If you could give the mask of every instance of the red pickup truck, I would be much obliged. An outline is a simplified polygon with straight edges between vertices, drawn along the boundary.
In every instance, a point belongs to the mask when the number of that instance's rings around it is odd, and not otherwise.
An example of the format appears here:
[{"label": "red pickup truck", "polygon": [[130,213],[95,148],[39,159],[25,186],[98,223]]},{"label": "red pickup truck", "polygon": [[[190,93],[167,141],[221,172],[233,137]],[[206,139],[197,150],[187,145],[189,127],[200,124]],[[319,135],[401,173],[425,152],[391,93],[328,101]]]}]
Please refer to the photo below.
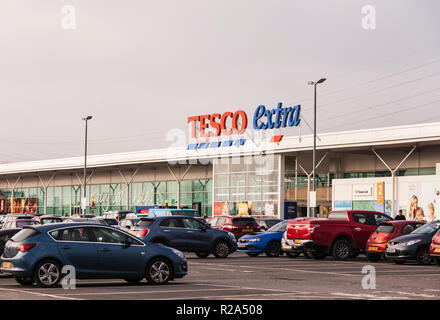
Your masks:
[{"label": "red pickup truck", "polygon": [[292,257],[298,256],[301,253],[306,253],[316,259],[323,259],[328,255],[332,255],[334,259],[343,260],[352,257],[356,257],[359,253],[363,253],[369,236],[375,231],[379,223],[394,220],[387,215],[379,212],[371,211],[350,210],[348,211],[334,211],[330,212],[328,218],[321,218],[302,220],[293,220],[288,223],[287,229],[282,238],[282,250],[287,253]]}]

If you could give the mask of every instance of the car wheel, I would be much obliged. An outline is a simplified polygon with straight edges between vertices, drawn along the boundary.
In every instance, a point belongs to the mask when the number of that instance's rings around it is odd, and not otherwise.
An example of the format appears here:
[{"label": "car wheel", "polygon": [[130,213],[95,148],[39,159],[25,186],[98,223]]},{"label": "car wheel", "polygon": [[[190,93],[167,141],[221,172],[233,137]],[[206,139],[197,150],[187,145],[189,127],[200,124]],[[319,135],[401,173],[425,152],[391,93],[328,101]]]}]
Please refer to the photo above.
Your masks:
[{"label": "car wheel", "polygon": [[258,253],[248,252],[247,255],[251,257],[256,257],[260,255],[260,253]]},{"label": "car wheel", "polygon": [[286,255],[290,258],[296,258],[301,254],[299,253],[294,253],[286,252]]},{"label": "car wheel", "polygon": [[427,265],[431,264],[432,260],[431,256],[430,255],[429,248],[427,247],[423,247],[421,248],[420,248],[417,254],[417,260],[418,264],[423,265]]},{"label": "car wheel", "polygon": [[15,281],[20,284],[23,285],[31,285],[35,282],[33,278],[21,277],[22,276],[18,276],[14,277]]},{"label": "car wheel", "polygon": [[215,246],[214,250],[214,254],[216,258],[226,258],[229,254],[229,248],[228,244],[224,241],[219,241]]},{"label": "car wheel", "polygon": [[57,261],[51,260],[45,260],[38,263],[35,269],[34,274],[34,280],[40,287],[51,288],[56,287],[60,281],[62,277],[61,272],[61,267]]},{"label": "car wheel", "polygon": [[345,260],[349,258],[351,256],[352,252],[351,244],[348,240],[340,239],[342,240],[338,240],[333,244],[332,251],[332,255],[335,260]]},{"label": "car wheel", "polygon": [[436,257],[438,258],[435,258],[437,265],[440,266],[440,258]]},{"label": "car wheel", "polygon": [[401,265],[405,263],[405,260],[394,260],[395,264]]},{"label": "car wheel", "polygon": [[312,258],[313,259],[318,260],[322,260],[327,256],[325,252],[322,250],[319,250],[315,251],[310,251],[309,254]]},{"label": "car wheel", "polygon": [[367,255],[366,255],[368,260],[372,262],[378,262],[381,258],[381,254],[373,253],[367,253]]},{"label": "car wheel", "polygon": [[312,258],[311,254],[307,251],[304,251],[303,253],[304,257],[308,259],[312,259]]},{"label": "car wheel", "polygon": [[129,283],[140,283],[138,282],[142,281],[143,278],[124,278],[125,281]]},{"label": "car wheel", "polygon": [[272,241],[268,243],[265,250],[265,254],[269,257],[278,257],[280,254],[281,250],[281,246],[280,242],[276,241]]},{"label": "car wheel", "polygon": [[166,284],[170,279],[172,271],[171,265],[166,259],[162,258],[155,258],[148,264],[146,272],[146,277],[147,281],[151,284],[159,285]]},{"label": "car wheel", "polygon": [[200,258],[207,258],[209,256],[209,252],[196,252],[196,255]]}]

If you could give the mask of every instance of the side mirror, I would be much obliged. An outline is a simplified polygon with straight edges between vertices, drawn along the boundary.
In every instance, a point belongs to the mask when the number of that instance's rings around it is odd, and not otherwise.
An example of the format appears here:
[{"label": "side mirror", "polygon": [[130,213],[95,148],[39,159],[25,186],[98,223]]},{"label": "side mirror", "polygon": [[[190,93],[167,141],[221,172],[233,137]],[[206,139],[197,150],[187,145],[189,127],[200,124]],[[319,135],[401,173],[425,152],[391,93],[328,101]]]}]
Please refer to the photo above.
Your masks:
[{"label": "side mirror", "polygon": [[133,243],[132,239],[131,238],[127,238],[127,239],[124,243],[124,245],[128,247],[132,245]]},{"label": "side mirror", "polygon": [[200,227],[200,229],[202,232],[206,232],[208,228],[206,228],[208,227],[204,225]]}]

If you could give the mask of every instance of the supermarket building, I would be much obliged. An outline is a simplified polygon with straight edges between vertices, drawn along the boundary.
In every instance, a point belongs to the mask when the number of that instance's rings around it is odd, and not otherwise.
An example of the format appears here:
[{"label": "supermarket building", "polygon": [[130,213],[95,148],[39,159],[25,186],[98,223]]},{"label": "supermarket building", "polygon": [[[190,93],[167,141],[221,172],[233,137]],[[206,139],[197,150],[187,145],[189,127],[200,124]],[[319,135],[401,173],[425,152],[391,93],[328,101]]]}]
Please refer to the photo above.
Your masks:
[{"label": "supermarket building", "polygon": [[[199,207],[202,215],[225,214],[244,214],[286,217],[305,216],[307,212],[308,188],[311,184],[313,135],[284,136],[280,134],[263,137],[250,137],[237,128],[236,134],[230,135],[226,141],[221,137],[196,139],[184,146],[144,151],[88,156],[88,163],[86,211],[99,215],[108,210],[129,209],[133,210],[145,206],[162,205],[192,207]],[[434,207],[434,217],[440,219],[440,122],[432,123],[319,134],[317,145],[317,179],[316,202],[321,217],[333,209],[371,209],[395,215],[400,208],[407,214],[413,195],[417,196],[419,204],[426,214]],[[20,213],[33,212],[61,215],[69,215],[80,211],[83,181],[83,157],[0,164],[0,211]]]}]

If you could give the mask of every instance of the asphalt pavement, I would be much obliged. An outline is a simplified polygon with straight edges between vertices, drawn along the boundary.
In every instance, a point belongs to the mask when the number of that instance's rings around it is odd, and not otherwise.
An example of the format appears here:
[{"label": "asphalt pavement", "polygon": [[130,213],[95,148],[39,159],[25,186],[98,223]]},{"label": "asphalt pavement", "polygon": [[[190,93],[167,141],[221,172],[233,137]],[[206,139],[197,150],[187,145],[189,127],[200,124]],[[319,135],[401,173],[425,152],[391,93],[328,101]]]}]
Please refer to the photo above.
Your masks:
[{"label": "asphalt pavement", "polygon": [[[280,300],[363,299],[398,300],[440,299],[440,267],[436,265],[422,266],[414,264],[397,265],[389,261],[381,261],[377,263],[370,263],[363,256],[347,261],[335,261],[329,258],[321,261],[299,257],[294,259],[283,256],[276,258],[261,256],[252,258],[240,253],[235,253],[225,259],[217,259],[211,256],[203,260],[192,254],[187,254],[189,273],[185,278],[176,280],[162,286],[153,286],[144,281],[138,284],[129,284],[122,280],[77,280],[76,288],[68,290],[61,288],[44,289],[36,286],[21,286],[13,278],[0,275],[0,299],[15,300],[51,299],[58,300],[169,300],[185,299],[246,300],[275,299]],[[365,266],[368,273],[362,273]]]}]

